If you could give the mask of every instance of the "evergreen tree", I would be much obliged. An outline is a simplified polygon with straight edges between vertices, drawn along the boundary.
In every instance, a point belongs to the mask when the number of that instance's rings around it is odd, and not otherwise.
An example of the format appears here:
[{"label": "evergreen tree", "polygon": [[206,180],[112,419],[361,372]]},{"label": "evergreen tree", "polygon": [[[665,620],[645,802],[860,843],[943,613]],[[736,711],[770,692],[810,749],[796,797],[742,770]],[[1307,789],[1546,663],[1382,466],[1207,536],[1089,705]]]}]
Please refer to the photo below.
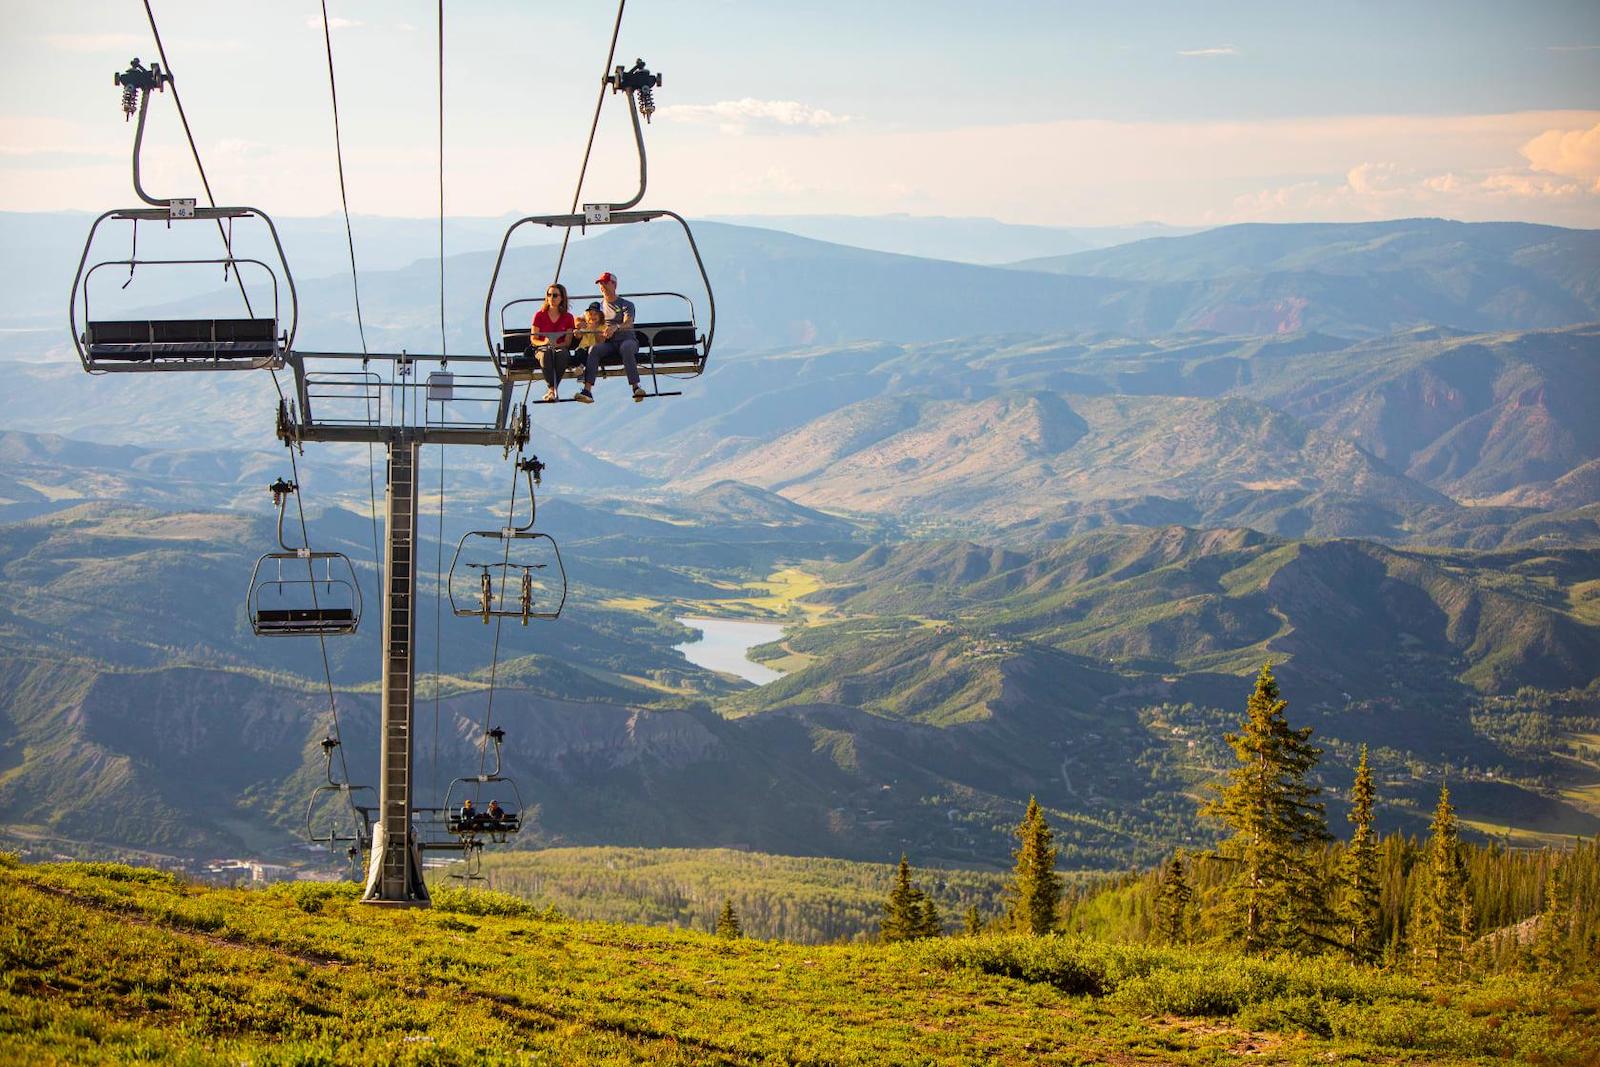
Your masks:
[{"label": "evergreen tree", "polygon": [[742,925],[733,906],[731,898],[727,898],[717,920],[715,932],[717,936],[729,939],[737,939],[743,936]]},{"label": "evergreen tree", "polygon": [[1061,878],[1054,870],[1058,851],[1052,844],[1053,835],[1035,798],[1031,797],[1023,821],[1013,830],[1020,846],[1012,852],[1016,862],[1012,884],[1007,889],[1010,922],[1019,931],[1036,935],[1047,934],[1055,928],[1063,887]]},{"label": "evergreen tree", "polygon": [[1368,760],[1367,746],[1363,745],[1351,795],[1351,809],[1347,817],[1355,828],[1351,841],[1343,856],[1340,872],[1341,892],[1337,908],[1341,937],[1352,961],[1374,965],[1382,955],[1381,932],[1381,887],[1379,883],[1378,839],[1374,829],[1375,788]]},{"label": "evergreen tree", "polygon": [[1174,853],[1167,863],[1161,877],[1155,904],[1155,916],[1157,933],[1163,942],[1170,945],[1179,945],[1187,942],[1189,904],[1193,897],[1193,890],[1189,885],[1181,853]]},{"label": "evergreen tree", "polygon": [[1450,800],[1447,786],[1442,786],[1431,826],[1423,877],[1419,887],[1413,927],[1413,952],[1422,969],[1439,977],[1454,977],[1460,974],[1472,925],[1471,903],[1467,895],[1467,878],[1459,841],[1459,824]]},{"label": "evergreen tree", "polygon": [[1570,938],[1572,923],[1571,890],[1566,870],[1567,860],[1559,857],[1552,866],[1545,885],[1545,898],[1533,947],[1533,956],[1540,970],[1561,974],[1567,971],[1571,964]]},{"label": "evergreen tree", "polygon": [[1284,714],[1286,708],[1269,664],[1260,671],[1238,733],[1224,735],[1240,764],[1230,772],[1230,781],[1200,813],[1220,821],[1232,833],[1218,849],[1222,856],[1233,863],[1234,872],[1222,892],[1223,919],[1228,935],[1250,953],[1281,948],[1300,951],[1323,939],[1328,916],[1316,852],[1329,838],[1322,804],[1315,800],[1321,789],[1307,781],[1322,752],[1310,743],[1311,728],[1291,729]]},{"label": "evergreen tree", "polygon": [[977,904],[971,904],[963,916],[963,935],[970,937],[977,936],[982,932],[983,926]]},{"label": "evergreen tree", "polygon": [[917,932],[917,937],[930,938],[943,937],[943,925],[935,901],[930,897],[925,896],[920,911]]},{"label": "evergreen tree", "polygon": [[[911,883],[911,871],[907,855],[902,854],[890,894],[884,904],[884,913],[880,923],[881,941],[888,942],[910,940],[927,936],[928,910],[932,905],[931,900],[925,903],[925,894]],[[933,922],[938,923],[937,912],[933,911]]]}]

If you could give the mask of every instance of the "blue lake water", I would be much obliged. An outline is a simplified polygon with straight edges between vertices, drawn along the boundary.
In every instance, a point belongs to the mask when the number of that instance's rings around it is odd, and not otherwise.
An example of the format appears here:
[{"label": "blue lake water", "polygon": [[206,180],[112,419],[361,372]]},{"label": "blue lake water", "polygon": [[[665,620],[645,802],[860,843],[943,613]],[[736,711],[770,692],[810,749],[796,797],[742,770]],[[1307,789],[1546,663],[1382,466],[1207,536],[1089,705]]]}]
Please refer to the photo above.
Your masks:
[{"label": "blue lake water", "polygon": [[782,678],[782,673],[749,660],[745,654],[752,647],[778,640],[782,637],[782,625],[752,621],[682,617],[675,620],[701,633],[700,639],[675,646],[691,662],[705,669],[734,674],[758,685]]}]

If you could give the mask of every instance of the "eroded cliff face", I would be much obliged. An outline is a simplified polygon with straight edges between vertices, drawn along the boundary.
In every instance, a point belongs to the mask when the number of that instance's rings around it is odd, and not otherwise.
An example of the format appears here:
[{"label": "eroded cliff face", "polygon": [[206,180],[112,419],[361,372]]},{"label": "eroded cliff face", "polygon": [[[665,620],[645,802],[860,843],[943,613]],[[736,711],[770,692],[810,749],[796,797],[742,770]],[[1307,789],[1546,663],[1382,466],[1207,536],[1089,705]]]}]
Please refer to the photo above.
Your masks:
[{"label": "eroded cliff face", "polygon": [[[607,704],[563,701],[524,692],[503,693],[496,701],[496,720],[507,729],[505,757],[538,772],[568,777],[587,770],[624,768],[643,762],[673,770],[719,756],[722,745],[699,714],[678,710],[648,710]],[[472,743],[481,731],[482,701],[464,697],[449,702],[457,719],[457,736]]]}]

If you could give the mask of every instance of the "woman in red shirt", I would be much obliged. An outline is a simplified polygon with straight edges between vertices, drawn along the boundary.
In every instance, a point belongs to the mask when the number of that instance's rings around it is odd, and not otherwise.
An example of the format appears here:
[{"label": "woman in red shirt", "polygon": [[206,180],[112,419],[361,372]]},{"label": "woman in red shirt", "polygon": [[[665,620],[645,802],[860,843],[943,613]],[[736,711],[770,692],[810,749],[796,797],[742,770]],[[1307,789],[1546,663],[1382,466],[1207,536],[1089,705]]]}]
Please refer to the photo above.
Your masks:
[{"label": "woman in red shirt", "polygon": [[553,283],[548,287],[544,303],[533,317],[530,340],[530,351],[538,356],[547,391],[543,398],[546,403],[558,400],[558,387],[566,372],[572,341],[574,318],[568,307],[568,295],[565,286],[560,283]]}]

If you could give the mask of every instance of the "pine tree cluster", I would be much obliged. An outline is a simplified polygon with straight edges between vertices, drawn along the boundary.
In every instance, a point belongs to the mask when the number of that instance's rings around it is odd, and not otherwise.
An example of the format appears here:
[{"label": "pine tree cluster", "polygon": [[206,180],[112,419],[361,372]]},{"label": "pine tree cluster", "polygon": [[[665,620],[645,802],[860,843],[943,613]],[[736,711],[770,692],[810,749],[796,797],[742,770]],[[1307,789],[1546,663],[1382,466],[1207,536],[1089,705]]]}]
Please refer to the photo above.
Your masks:
[{"label": "pine tree cluster", "polygon": [[1380,836],[1376,823],[1378,795],[1366,747],[1362,747],[1349,797],[1352,834],[1348,844],[1331,840],[1313,772],[1322,752],[1310,742],[1311,730],[1292,727],[1270,665],[1260,671],[1238,731],[1225,735],[1238,763],[1201,812],[1221,825],[1222,839],[1214,854],[1176,855],[1150,874],[1112,881],[1097,894],[1067,902],[1065,926],[1109,938],[1231,944],[1252,952],[1339,953],[1358,963],[1408,969],[1446,981],[1473,972],[1536,970],[1562,975],[1600,972],[1600,839],[1575,842],[1572,848],[1521,849],[1463,843],[1449,788],[1442,785],[1426,842],[1394,834]]},{"label": "pine tree cluster", "polygon": [[902,854],[891,892],[884,905],[884,913],[880,926],[880,936],[883,943],[942,936],[942,923],[934,901],[911,882],[911,870],[907,856]]}]

